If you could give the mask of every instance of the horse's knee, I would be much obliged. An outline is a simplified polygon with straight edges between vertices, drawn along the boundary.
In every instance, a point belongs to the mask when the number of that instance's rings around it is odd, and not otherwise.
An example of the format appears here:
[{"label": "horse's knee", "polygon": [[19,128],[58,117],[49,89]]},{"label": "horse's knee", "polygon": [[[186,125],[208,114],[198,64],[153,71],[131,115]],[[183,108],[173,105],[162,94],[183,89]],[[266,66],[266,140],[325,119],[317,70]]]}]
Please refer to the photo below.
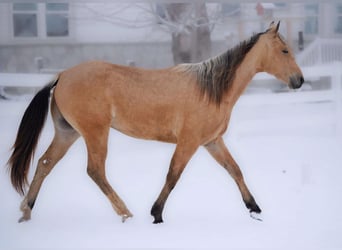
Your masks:
[{"label": "horse's knee", "polygon": [[89,177],[95,181],[99,178],[99,173],[98,169],[90,166],[88,166],[87,169],[87,173]]},{"label": "horse's knee", "polygon": [[89,166],[88,165],[87,172],[88,176],[98,185],[103,192],[107,195],[110,193],[111,193],[111,188],[107,182],[105,175],[104,167],[103,169],[97,167]]}]

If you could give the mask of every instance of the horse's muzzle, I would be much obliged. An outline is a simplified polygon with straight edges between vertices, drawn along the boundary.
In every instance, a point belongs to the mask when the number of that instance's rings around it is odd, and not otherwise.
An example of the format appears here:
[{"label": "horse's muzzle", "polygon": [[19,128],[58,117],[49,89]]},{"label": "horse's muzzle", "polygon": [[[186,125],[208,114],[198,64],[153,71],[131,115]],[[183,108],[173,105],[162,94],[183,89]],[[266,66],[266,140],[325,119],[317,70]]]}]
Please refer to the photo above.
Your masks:
[{"label": "horse's muzzle", "polygon": [[304,82],[304,79],[302,75],[301,74],[297,74],[290,77],[290,82],[289,87],[292,89],[297,89],[301,87]]}]

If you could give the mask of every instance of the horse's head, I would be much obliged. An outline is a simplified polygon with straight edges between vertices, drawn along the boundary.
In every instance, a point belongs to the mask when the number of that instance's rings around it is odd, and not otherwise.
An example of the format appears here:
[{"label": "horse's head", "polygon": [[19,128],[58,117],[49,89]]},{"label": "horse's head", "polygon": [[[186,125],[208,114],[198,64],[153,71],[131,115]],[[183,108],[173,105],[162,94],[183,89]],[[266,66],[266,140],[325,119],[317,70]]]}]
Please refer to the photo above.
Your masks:
[{"label": "horse's head", "polygon": [[300,88],[304,82],[304,78],[302,73],[299,67],[295,61],[294,56],[291,50],[284,40],[278,32],[280,22],[276,25],[272,22],[268,30],[264,34],[259,37],[263,44],[265,44],[264,50],[262,50],[262,70],[268,73],[273,75],[280,80],[286,83],[290,88],[295,89]]}]

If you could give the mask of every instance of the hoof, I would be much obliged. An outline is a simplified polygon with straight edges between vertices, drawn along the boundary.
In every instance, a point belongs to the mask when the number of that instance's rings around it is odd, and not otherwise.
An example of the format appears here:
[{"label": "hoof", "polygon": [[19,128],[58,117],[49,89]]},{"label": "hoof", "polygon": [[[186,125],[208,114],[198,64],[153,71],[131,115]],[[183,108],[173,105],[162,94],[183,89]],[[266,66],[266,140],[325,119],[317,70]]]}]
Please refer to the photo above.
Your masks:
[{"label": "hoof", "polygon": [[22,216],[18,221],[19,223],[30,220],[31,218],[31,209],[27,208],[29,209],[22,209],[23,214]]},{"label": "hoof", "polygon": [[157,203],[155,203],[152,208],[151,210],[151,214],[154,218],[153,224],[158,224],[163,223],[162,214],[163,206],[162,206]]},{"label": "hoof", "polygon": [[31,209],[28,204],[26,198],[25,198],[21,204],[20,209],[21,210],[23,214],[21,218],[18,221],[19,223],[30,220],[31,218]]},{"label": "hoof", "polygon": [[130,212],[130,214],[127,215],[127,214],[122,215],[121,217],[122,223],[125,223],[126,220],[133,217],[133,216]]},{"label": "hoof", "polygon": [[163,219],[161,218],[155,218],[153,222],[153,224],[159,224],[163,223]]},{"label": "hoof", "polygon": [[259,213],[254,212],[250,212],[250,217],[255,220],[259,221],[263,221],[262,217],[261,219],[261,214]]},{"label": "hoof", "polygon": [[256,203],[254,199],[253,199],[250,201],[245,203],[247,208],[248,208],[250,213],[254,213],[253,212],[258,214],[262,212],[262,211],[258,205]]},{"label": "hoof", "polygon": [[262,211],[256,203],[255,206],[249,207],[250,214],[251,213],[255,213],[260,214]]},{"label": "hoof", "polygon": [[18,223],[23,223],[21,222],[29,221],[31,219],[30,216],[25,216],[25,215],[21,217],[18,221]]}]

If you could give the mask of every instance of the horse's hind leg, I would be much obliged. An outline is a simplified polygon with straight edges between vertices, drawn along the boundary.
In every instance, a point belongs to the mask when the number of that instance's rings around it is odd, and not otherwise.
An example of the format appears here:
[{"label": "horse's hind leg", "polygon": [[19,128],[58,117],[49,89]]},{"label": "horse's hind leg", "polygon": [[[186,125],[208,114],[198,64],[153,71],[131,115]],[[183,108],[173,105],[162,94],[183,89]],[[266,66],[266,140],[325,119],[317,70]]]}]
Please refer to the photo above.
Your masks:
[{"label": "horse's hind leg", "polygon": [[45,178],[51,171],[56,164],[65,154],[69,148],[75,141],[80,135],[68,124],[59,111],[53,99],[51,103],[51,109],[52,117],[54,122],[55,130],[55,134],[51,144],[50,145],[47,150],[39,160],[36,171],[28,192],[25,198],[21,204],[21,208],[23,215],[19,221],[20,222],[25,221],[30,219],[31,215],[31,211],[35,203],[38,193],[43,182]]},{"label": "horse's hind leg", "polygon": [[246,206],[250,212],[261,213],[261,210],[255,201],[255,200],[248,189],[245,183],[243,176],[239,167],[229,152],[224,143],[222,138],[218,138],[218,139],[206,145],[206,148],[209,152],[217,161],[221,165],[226,169],[233,178],[237,184],[241,193],[244,202]]},{"label": "horse's hind leg", "polygon": [[52,142],[47,150],[39,160],[35,174],[27,195],[21,204],[21,208],[23,215],[19,221],[20,222],[25,221],[30,219],[31,215],[31,211],[35,203],[38,193],[43,182],[46,177],[51,171],[56,164],[65,154],[69,148],[73,143],[79,136],[77,132],[71,128],[70,130],[63,131],[56,129],[56,133]]},{"label": "horse's hind leg", "polygon": [[87,145],[88,155],[88,165],[87,170],[88,174],[92,179],[99,187],[111,202],[112,206],[118,215],[121,216],[123,222],[128,218],[133,216],[124,203],[108,182],[105,172],[105,162],[107,154],[107,143],[108,139],[109,127],[102,129],[100,127],[92,128],[92,133],[83,135],[85,139]]}]

